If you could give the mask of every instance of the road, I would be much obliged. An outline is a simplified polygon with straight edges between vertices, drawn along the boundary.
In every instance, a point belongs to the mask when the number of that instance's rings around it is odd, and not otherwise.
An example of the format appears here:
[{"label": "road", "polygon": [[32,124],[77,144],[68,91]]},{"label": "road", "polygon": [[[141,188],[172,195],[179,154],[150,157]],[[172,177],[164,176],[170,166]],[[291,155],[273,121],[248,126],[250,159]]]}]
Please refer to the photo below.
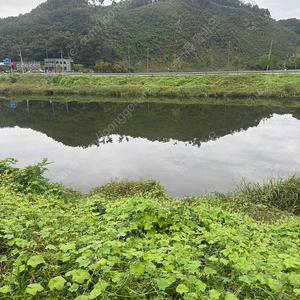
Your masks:
[{"label": "road", "polygon": [[[74,76],[82,75],[99,76],[176,76],[197,75],[201,76],[206,75],[225,75],[227,74],[232,75],[255,74],[280,74],[284,73],[295,74],[299,74],[300,70],[290,70],[286,71],[282,70],[277,70],[273,71],[241,71],[235,72],[237,71],[231,71],[227,72],[227,71],[193,72],[170,72],[148,73],[80,73],[76,72],[70,73],[66,73],[62,72],[61,74],[68,74]],[[26,73],[26,75],[56,75],[59,73]]]}]

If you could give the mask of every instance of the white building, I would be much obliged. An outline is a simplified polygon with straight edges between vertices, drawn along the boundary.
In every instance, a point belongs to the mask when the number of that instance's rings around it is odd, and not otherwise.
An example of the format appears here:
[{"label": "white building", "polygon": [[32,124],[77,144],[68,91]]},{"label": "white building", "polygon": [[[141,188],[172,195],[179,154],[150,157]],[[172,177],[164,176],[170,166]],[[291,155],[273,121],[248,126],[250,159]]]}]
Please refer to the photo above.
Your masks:
[{"label": "white building", "polygon": [[52,58],[47,58],[49,59],[44,59],[44,65],[46,70],[50,72],[57,71],[57,67],[58,65],[61,66],[63,72],[73,72],[74,70],[74,63],[73,59]]}]

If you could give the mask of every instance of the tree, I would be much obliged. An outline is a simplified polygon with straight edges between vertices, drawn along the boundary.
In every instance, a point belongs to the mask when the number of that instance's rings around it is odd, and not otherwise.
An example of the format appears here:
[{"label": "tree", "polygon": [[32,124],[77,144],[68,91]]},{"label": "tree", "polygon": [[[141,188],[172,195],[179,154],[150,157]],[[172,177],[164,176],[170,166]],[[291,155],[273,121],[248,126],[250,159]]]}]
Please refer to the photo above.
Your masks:
[{"label": "tree", "polygon": [[297,67],[300,63],[300,54],[296,53],[292,55],[290,59],[290,62],[294,64],[295,64],[295,69],[297,69]]},{"label": "tree", "polygon": [[182,63],[180,59],[179,60],[178,58],[174,60],[172,64],[172,71],[175,70],[176,72],[176,76],[178,71],[182,66]]},{"label": "tree", "polygon": [[0,65],[0,72],[6,72],[10,70],[10,67],[6,65]]},{"label": "tree", "polygon": [[156,61],[156,65],[158,66],[159,72],[162,72],[164,68],[165,62],[165,61],[160,58],[159,57]]},{"label": "tree", "polygon": [[63,69],[61,65],[56,65],[56,71],[60,73]]},{"label": "tree", "polygon": [[235,69],[236,69],[238,75],[238,72],[241,66],[241,59],[239,57],[235,56],[232,61],[232,64]]},{"label": "tree", "polygon": [[274,56],[272,57],[271,58],[269,62],[270,66],[270,67],[272,70],[276,69],[276,68],[278,65],[279,61],[278,57]]},{"label": "tree", "polygon": [[265,54],[265,55],[260,56],[259,60],[260,66],[261,66],[263,70],[265,70],[269,64],[269,55]]},{"label": "tree", "polygon": [[119,64],[115,64],[114,67],[115,72],[118,73],[122,73],[123,71],[123,67]]},{"label": "tree", "polygon": [[74,64],[74,71],[77,72],[82,72],[83,68],[83,65],[81,64]]},{"label": "tree", "polygon": [[207,52],[203,58],[203,62],[205,69],[207,75],[208,68],[211,66],[212,62],[212,56],[210,52],[208,52],[208,54]]},{"label": "tree", "polygon": [[100,62],[95,64],[93,68],[96,71],[94,72],[109,73],[113,72],[113,68],[111,64],[107,62],[101,61]]}]

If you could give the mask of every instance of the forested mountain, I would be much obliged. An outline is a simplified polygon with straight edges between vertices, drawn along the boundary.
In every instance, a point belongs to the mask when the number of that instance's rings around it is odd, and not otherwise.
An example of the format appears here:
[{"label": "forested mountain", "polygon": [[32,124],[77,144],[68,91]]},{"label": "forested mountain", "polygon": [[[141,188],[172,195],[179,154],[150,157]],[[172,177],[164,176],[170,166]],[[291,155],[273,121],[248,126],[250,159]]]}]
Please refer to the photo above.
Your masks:
[{"label": "forested mountain", "polygon": [[123,71],[128,69],[128,56],[130,56],[130,66],[132,71],[147,71],[147,51],[149,58],[149,71],[166,71],[174,68],[188,71],[206,69],[226,69],[229,40],[231,44],[231,57],[239,56],[244,67],[252,69],[259,68],[259,56],[269,53],[270,43],[274,39],[273,54],[283,61],[287,53],[293,51],[299,42],[299,36],[272,19],[268,10],[260,9],[257,5],[245,4],[238,0],[167,0],[163,1],[141,0],[128,0],[107,6],[93,4],[86,0],[48,0],[27,14],[12,18],[0,19],[0,58],[8,57],[13,61],[19,60],[19,48],[21,48],[24,60],[43,60],[46,56],[47,49],[49,57],[59,57],[61,48],[65,57],[72,57],[75,63],[90,67],[96,66],[97,71]]},{"label": "forested mountain", "polygon": [[286,27],[291,29],[293,31],[299,35],[300,35],[300,20],[295,18],[290,18],[292,19],[280,20],[278,21],[280,24]]}]

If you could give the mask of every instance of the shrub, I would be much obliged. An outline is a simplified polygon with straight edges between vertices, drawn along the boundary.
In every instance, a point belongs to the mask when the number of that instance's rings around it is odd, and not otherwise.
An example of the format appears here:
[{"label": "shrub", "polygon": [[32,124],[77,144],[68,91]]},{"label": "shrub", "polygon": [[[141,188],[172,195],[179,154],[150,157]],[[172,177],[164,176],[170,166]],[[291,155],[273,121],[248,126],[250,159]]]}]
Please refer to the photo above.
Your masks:
[{"label": "shrub", "polygon": [[20,80],[21,76],[20,74],[16,73],[14,73],[14,74],[10,76],[10,79],[11,83],[14,83]]},{"label": "shrub", "polygon": [[289,93],[289,94],[292,93],[292,94],[296,92],[297,88],[295,85],[291,84],[288,84],[288,83],[284,85],[283,88],[284,92]]},{"label": "shrub", "polygon": [[114,200],[122,198],[127,198],[132,197],[136,195],[150,196],[156,198],[167,198],[164,187],[159,183],[153,180],[147,180],[145,181],[141,180],[133,181],[125,180],[120,181],[112,181],[102,186],[96,188],[91,191],[89,195],[98,195],[109,200]]},{"label": "shrub", "polygon": [[12,189],[16,191],[22,191],[26,193],[39,193],[43,191],[47,188],[47,184],[49,180],[43,177],[44,172],[48,169],[44,167],[49,164],[45,158],[41,163],[37,163],[36,165],[30,165],[22,169],[17,168],[13,166],[19,161],[11,158],[6,158],[8,159],[0,160],[0,171],[1,177],[0,182],[4,182],[8,183],[9,182]]}]

